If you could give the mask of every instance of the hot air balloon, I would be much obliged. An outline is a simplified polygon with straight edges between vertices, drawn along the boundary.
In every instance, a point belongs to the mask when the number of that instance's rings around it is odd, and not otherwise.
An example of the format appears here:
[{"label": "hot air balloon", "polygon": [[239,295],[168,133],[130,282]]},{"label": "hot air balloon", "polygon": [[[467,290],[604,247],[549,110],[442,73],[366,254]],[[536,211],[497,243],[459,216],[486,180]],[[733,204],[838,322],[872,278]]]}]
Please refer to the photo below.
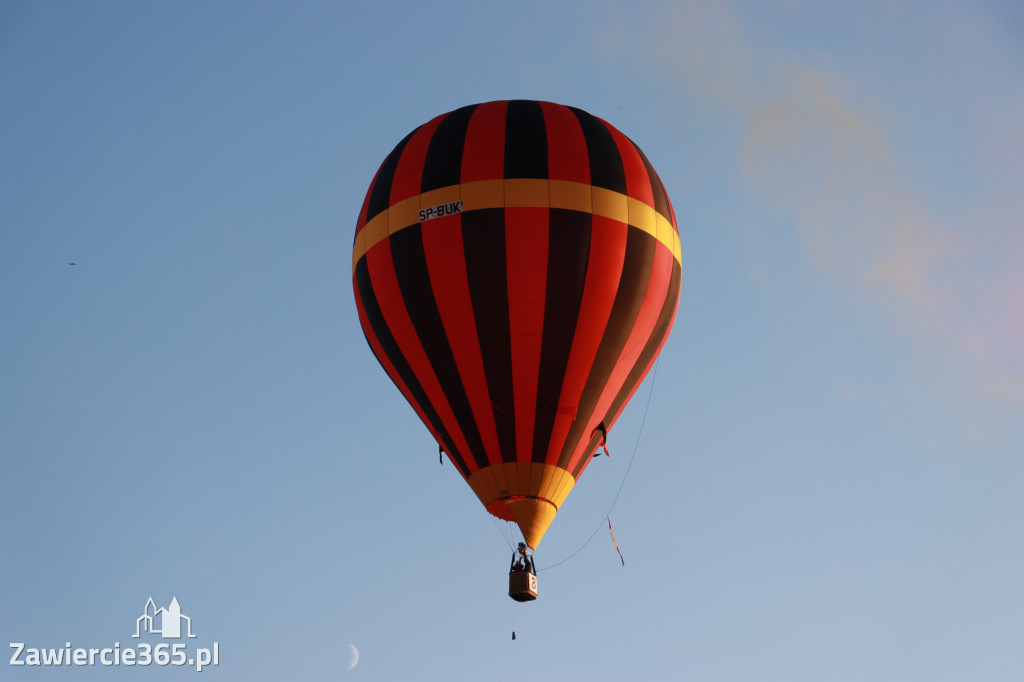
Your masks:
[{"label": "hot air balloon", "polygon": [[661,180],[640,148],[607,122],[579,109],[543,101],[511,100],[465,106],[437,117],[409,133],[384,160],[369,187],[358,218],[353,251],[353,285],[360,322],[374,355],[490,514],[517,524],[530,551],[536,549],[558,510],[654,362],[672,326],[679,298],[682,252],[674,212]]}]

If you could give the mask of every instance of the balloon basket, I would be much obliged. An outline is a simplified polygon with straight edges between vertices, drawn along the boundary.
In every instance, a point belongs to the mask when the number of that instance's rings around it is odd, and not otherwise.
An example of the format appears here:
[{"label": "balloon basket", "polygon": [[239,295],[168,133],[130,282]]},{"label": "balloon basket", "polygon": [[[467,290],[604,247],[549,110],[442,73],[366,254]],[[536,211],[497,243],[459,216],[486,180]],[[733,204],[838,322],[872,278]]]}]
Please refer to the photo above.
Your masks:
[{"label": "balloon basket", "polygon": [[536,599],[538,594],[537,589],[537,576],[528,570],[524,570],[510,573],[509,578],[509,596],[516,601],[523,602],[532,601]]}]

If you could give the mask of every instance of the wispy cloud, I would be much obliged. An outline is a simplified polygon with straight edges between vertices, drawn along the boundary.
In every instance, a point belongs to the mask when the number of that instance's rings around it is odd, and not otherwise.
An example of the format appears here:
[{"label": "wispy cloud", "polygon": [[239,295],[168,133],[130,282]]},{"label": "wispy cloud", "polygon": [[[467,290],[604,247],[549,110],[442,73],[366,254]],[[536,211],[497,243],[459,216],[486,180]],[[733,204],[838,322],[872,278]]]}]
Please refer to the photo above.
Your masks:
[{"label": "wispy cloud", "polygon": [[[804,18],[799,3],[767,4],[752,9],[717,0],[645,5],[645,18],[656,29],[659,61],[665,75],[689,101],[695,98],[741,124],[736,146],[737,175],[752,191],[789,217],[815,271],[823,278],[890,311],[896,328],[917,344],[943,345],[942,356],[954,358],[976,391],[1017,406],[1024,404],[1024,129],[1024,96],[990,99],[996,89],[979,82],[981,72],[1002,54],[988,18],[945,9],[943,20],[908,27],[932,34],[906,37],[927,59],[915,59],[890,35],[891,45],[862,41],[870,32],[845,36],[845,63],[876,65],[889,58],[883,69],[854,68],[786,34],[786,11]],[[902,19],[879,6],[878,36],[897,33]],[[1024,93],[1024,64],[1017,63],[1018,82],[1004,83]],[[980,60],[975,70],[952,63],[965,57]],[[767,14],[775,17],[771,31],[759,24]],[[904,89],[892,87],[903,79]]]}]

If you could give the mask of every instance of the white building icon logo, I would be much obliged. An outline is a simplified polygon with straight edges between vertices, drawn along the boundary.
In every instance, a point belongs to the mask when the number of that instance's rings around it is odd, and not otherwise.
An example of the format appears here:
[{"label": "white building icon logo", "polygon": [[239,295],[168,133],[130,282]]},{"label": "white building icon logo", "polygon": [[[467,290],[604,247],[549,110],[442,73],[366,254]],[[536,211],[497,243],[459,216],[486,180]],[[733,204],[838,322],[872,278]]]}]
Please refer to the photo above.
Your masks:
[{"label": "white building icon logo", "polygon": [[187,638],[196,638],[191,629],[191,619],[181,613],[180,606],[175,596],[167,609],[162,607],[157,609],[151,596],[146,603],[143,615],[137,619],[136,633],[132,637],[139,639],[141,630],[154,634],[161,634],[162,638],[176,639],[181,638],[181,620],[187,621]]}]

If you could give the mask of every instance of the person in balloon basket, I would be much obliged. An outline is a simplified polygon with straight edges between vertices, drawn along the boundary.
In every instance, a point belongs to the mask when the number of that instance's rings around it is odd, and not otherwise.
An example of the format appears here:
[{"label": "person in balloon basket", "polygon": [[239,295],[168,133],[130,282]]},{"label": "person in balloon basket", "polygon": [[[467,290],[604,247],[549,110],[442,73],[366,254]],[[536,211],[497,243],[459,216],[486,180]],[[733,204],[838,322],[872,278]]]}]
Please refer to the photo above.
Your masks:
[{"label": "person in balloon basket", "polygon": [[519,543],[518,553],[510,570],[510,573],[528,571],[531,573],[536,574],[532,559],[527,552],[528,551],[525,543]]}]

